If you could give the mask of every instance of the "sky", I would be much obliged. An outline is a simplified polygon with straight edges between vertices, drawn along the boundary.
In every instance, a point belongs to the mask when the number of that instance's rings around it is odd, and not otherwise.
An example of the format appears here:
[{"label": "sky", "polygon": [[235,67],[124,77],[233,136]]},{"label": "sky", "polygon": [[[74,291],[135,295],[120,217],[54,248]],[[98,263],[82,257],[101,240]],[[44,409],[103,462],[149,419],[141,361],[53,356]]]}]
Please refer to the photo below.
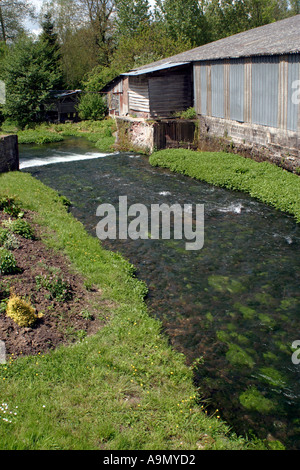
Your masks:
[{"label": "sky", "polygon": [[[41,29],[39,24],[37,20],[36,22],[28,20],[28,21],[25,22],[26,29],[27,27],[33,34],[38,35],[41,30]],[[37,13],[39,13],[41,9],[41,7],[48,1],[46,0],[31,0],[30,2],[36,9]],[[154,0],[149,0],[150,5],[151,7],[154,3]]]},{"label": "sky", "polygon": [[[27,20],[25,23],[26,28],[30,30],[33,34],[38,35],[41,30],[41,29],[37,20],[35,23],[35,21]],[[36,8],[37,13],[39,13],[42,6],[44,2],[44,0],[31,0],[30,3],[31,4]]]}]

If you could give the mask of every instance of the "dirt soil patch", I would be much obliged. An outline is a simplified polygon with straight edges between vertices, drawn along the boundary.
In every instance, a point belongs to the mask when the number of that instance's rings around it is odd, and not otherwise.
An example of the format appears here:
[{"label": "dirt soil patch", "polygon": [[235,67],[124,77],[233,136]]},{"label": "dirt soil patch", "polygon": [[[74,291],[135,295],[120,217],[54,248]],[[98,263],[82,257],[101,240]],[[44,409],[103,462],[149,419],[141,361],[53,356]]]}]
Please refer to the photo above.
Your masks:
[{"label": "dirt soil patch", "polygon": [[[32,240],[16,235],[20,246],[12,251],[16,259],[19,272],[15,274],[4,275],[0,274],[0,302],[2,297],[0,313],[0,340],[4,341],[7,355],[15,357],[22,355],[34,355],[51,350],[62,344],[68,344],[83,339],[88,335],[93,334],[104,325],[106,317],[111,306],[101,299],[101,292],[94,287],[86,287],[84,280],[79,274],[75,273],[65,256],[47,247],[41,240],[42,228],[33,222],[33,213],[26,211],[24,217],[34,228],[36,239]],[[6,314],[5,309],[7,296],[13,293],[30,302],[35,309],[37,314],[44,314],[30,327],[20,327],[10,318]],[[48,276],[57,271],[60,278],[67,282],[69,299],[59,300],[53,298],[47,289],[38,285],[35,278]],[[0,211],[0,227],[4,220],[10,219],[8,215]]]}]

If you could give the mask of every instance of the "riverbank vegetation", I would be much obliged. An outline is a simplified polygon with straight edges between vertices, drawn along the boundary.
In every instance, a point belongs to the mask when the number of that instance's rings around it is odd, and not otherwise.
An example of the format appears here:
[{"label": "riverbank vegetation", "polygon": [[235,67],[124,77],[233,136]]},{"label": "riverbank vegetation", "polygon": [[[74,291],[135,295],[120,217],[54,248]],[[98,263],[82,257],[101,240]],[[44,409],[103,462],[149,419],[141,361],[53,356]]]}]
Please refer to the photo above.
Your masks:
[{"label": "riverbank vegetation", "polygon": [[205,182],[232,190],[245,192],[258,200],[295,217],[296,221],[300,223],[300,180],[298,175],[291,173],[268,162],[258,162],[238,155],[221,152],[199,152],[183,149],[169,149],[156,152],[150,156],[149,160],[151,165],[167,168],[171,170]]},{"label": "riverbank vegetation", "polygon": [[[57,193],[26,173],[13,172],[0,175],[0,196],[18,210],[9,212],[5,203],[2,217],[22,220],[31,214],[30,222],[42,243],[57,256],[64,256],[69,271],[75,276],[81,276],[87,289],[101,297],[100,302],[93,304],[93,314],[102,325],[94,334],[77,336],[77,341],[57,347],[49,351],[40,351],[29,354],[11,350],[6,364],[0,365],[0,390],[2,405],[0,415],[0,444],[2,449],[187,449],[233,449],[272,448],[276,443],[250,442],[233,434],[216,409],[209,417],[193,383],[193,369],[186,366],[184,357],[172,349],[162,332],[160,322],[149,316],[144,300],[147,290],[145,284],[134,276],[134,267],[118,254],[103,249],[98,239],[87,234],[82,224],[69,213],[65,202]],[[55,310],[45,310],[48,316],[62,319],[64,315],[57,302]],[[39,328],[46,316],[30,327],[19,326],[21,333],[31,334],[30,329]],[[26,299],[34,308],[34,297],[31,293]],[[84,319],[90,319],[88,302]],[[46,265],[40,259],[40,267]]]},{"label": "riverbank vegetation", "polygon": [[34,124],[24,129],[20,129],[16,123],[6,121],[2,124],[1,129],[6,135],[12,133],[18,135],[18,140],[19,144],[44,144],[57,142],[61,141],[70,136],[77,137],[83,137],[93,143],[96,148],[103,152],[108,152],[112,151],[115,140],[114,134],[116,131],[115,121],[112,119],[104,119],[100,121],[81,121],[77,123],[50,124],[46,123],[38,124]]},{"label": "riverbank vegetation", "polygon": [[[299,1],[265,0],[231,1],[165,0],[97,0],[92,2],[88,0],[52,0],[45,3],[38,14],[29,0],[16,0],[12,3],[7,1],[1,3],[0,10],[1,17],[0,40],[0,79],[4,81],[6,88],[5,99],[1,99],[0,119],[14,119],[23,129],[27,124],[45,122],[53,102],[53,90],[82,90],[78,111],[81,119],[101,119],[105,114],[107,106],[105,96],[101,92],[102,87],[121,73],[237,33],[282,19],[299,13]],[[27,29],[25,23],[28,19],[36,21],[37,34]]]}]

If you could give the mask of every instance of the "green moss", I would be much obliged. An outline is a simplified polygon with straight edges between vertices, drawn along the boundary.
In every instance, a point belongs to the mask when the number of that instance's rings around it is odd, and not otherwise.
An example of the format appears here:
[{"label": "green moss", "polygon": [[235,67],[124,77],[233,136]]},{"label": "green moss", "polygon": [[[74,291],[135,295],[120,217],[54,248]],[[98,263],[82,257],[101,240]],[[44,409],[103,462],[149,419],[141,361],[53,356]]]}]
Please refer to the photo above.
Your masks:
[{"label": "green moss", "polygon": [[259,314],[258,317],[262,325],[268,326],[268,327],[272,328],[276,325],[276,321],[268,315],[266,314]]},{"label": "green moss", "polygon": [[263,380],[265,382],[272,386],[281,388],[285,386],[286,384],[286,380],[281,373],[277,370],[271,367],[262,367],[264,368],[260,368],[260,376]]},{"label": "green moss", "polygon": [[213,275],[208,278],[208,282],[211,287],[215,290],[219,292],[223,292],[238,293],[244,291],[245,289],[241,282],[238,281],[234,279],[231,279],[227,276],[217,275]]},{"label": "green moss", "polygon": [[206,318],[209,322],[213,322],[214,320],[214,319],[213,315],[209,312],[206,314]]},{"label": "green moss", "polygon": [[276,403],[266,397],[254,387],[251,387],[240,395],[239,400],[242,406],[249,410],[258,412],[264,414],[268,414],[276,407]]},{"label": "green moss", "polygon": [[239,346],[237,344],[229,343],[229,348],[226,354],[226,358],[231,364],[235,366],[239,366],[253,368],[255,362],[249,354]]},{"label": "green moss", "polygon": [[280,304],[280,308],[284,310],[288,310],[295,307],[299,301],[295,298],[289,298],[281,300]]},{"label": "green moss", "polygon": [[251,319],[256,315],[256,311],[250,307],[249,306],[245,306],[239,303],[235,303],[234,306],[234,308],[238,309],[245,319]]}]

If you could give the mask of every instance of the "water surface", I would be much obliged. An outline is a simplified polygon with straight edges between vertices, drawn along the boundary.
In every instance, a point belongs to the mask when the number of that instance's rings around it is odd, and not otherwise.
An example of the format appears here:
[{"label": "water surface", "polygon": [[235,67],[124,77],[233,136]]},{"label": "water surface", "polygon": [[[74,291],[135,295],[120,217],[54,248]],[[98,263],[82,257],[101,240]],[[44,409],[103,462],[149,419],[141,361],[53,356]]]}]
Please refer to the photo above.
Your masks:
[{"label": "water surface", "polygon": [[184,353],[189,364],[195,361],[200,363],[195,368],[195,380],[202,396],[208,400],[208,412],[219,409],[219,413],[237,433],[250,434],[254,432],[260,438],[279,439],[289,448],[300,449],[300,366],[293,364],[291,344],[300,339],[299,322],[300,317],[299,272],[300,229],[293,219],[241,193],[226,190],[157,168],[150,167],[147,157],[129,153],[100,154],[84,139],[70,139],[66,142],[34,147],[20,146],[21,168],[72,200],[72,214],[81,221],[92,235],[96,236],[95,228],[98,221],[96,210],[100,203],[110,203],[118,207],[119,196],[128,196],[128,204],[143,203],[149,208],[154,203],[205,204],[205,238],[203,250],[187,252],[184,240],[119,240],[102,242],[109,249],[119,251],[136,266],[138,276],[147,283],[149,290],[147,301],[150,313],[161,320],[174,348]]}]

